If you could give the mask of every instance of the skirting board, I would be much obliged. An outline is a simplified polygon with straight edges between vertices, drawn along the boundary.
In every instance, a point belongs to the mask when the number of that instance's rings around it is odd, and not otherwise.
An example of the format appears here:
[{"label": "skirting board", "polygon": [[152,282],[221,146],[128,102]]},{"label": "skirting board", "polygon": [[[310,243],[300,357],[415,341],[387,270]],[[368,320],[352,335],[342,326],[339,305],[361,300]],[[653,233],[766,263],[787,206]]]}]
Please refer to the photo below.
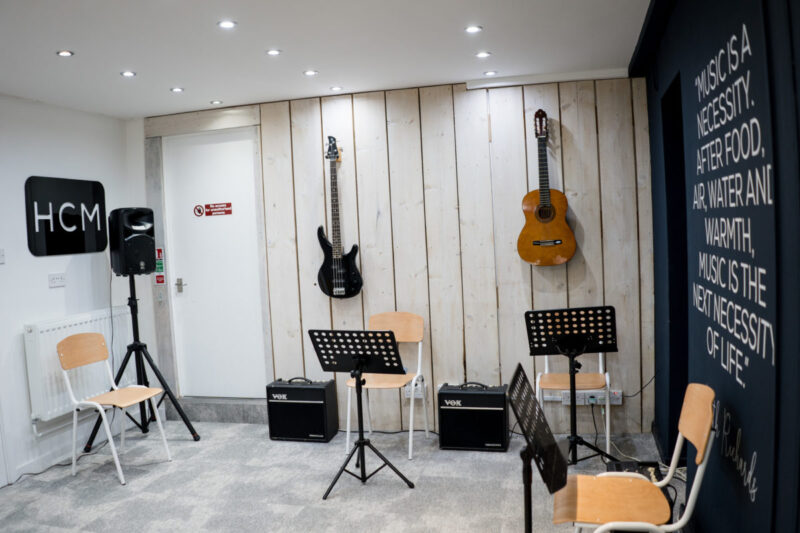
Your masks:
[{"label": "skirting board", "polygon": [[[193,422],[217,422],[263,424],[267,424],[267,407],[265,399],[235,399],[200,397],[181,397],[179,401],[187,416]],[[181,420],[170,401],[165,401],[167,412],[167,420]]]}]

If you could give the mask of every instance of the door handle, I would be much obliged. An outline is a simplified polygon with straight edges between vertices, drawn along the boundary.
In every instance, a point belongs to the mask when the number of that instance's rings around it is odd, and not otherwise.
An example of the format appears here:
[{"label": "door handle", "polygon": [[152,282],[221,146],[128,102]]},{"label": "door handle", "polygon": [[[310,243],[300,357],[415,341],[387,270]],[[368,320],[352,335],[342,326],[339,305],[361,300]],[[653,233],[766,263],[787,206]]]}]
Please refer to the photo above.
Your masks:
[{"label": "door handle", "polygon": [[182,294],[184,286],[185,287],[189,285],[185,283],[184,283],[182,278],[177,278],[175,285],[177,288],[177,292]]}]

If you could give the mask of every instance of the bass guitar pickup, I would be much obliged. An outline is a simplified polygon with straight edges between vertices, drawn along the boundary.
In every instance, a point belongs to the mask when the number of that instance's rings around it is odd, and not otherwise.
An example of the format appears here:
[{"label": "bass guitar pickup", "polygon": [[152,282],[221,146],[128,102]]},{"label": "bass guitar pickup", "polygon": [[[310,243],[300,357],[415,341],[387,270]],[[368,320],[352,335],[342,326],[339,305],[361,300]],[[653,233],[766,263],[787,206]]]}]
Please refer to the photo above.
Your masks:
[{"label": "bass guitar pickup", "polygon": [[562,244],[562,240],[559,239],[555,240],[535,240],[531,242],[535,246],[551,246],[560,245]]}]

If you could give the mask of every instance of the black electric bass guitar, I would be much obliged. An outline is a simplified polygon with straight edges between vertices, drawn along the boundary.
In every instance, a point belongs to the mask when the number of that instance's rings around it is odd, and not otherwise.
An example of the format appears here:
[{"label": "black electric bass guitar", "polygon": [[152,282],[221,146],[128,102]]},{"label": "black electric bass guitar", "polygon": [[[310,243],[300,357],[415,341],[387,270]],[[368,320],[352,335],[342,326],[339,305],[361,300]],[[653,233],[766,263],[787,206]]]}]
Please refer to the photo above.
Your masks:
[{"label": "black electric bass guitar", "polygon": [[324,261],[318,273],[318,282],[321,289],[328,297],[339,298],[349,298],[358,294],[362,287],[363,281],[356,264],[358,246],[354,244],[348,254],[342,254],[341,234],[339,218],[339,207],[337,181],[337,162],[341,162],[341,154],[337,146],[335,137],[329,135],[327,151],[324,157],[329,160],[330,168],[332,243],[327,239],[324,230],[324,226],[320,226],[317,233],[320,244],[324,254]]}]

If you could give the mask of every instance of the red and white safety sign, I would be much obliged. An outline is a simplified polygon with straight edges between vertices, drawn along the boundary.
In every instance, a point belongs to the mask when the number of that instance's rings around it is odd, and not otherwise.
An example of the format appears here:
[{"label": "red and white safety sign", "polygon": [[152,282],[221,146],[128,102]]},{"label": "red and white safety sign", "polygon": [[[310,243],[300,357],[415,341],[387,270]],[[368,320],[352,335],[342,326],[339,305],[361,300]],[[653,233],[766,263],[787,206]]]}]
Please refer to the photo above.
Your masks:
[{"label": "red and white safety sign", "polygon": [[166,281],[165,274],[156,274],[154,280],[155,278],[155,284],[158,285],[165,285]]},{"label": "red and white safety sign", "polygon": [[159,260],[163,260],[164,258],[164,252],[163,248],[156,248],[156,259]]},{"label": "red and white safety sign", "polygon": [[232,215],[232,203],[228,202],[229,203],[221,203],[205,204],[204,211],[205,216],[209,216]]}]

